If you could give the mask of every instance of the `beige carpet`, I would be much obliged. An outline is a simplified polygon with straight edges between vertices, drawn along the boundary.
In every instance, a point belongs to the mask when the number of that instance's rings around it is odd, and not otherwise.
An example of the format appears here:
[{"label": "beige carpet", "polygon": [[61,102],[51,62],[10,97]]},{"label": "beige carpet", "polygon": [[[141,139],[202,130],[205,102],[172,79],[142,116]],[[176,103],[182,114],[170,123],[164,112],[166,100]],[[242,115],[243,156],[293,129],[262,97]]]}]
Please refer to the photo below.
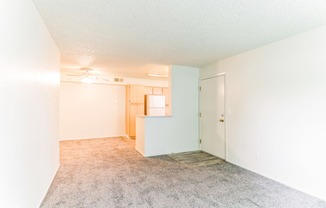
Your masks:
[{"label": "beige carpet", "polygon": [[186,167],[190,167],[190,168],[207,166],[212,165],[220,164],[224,162],[224,160],[207,153],[202,151],[191,151],[193,152],[189,152],[174,154],[168,155],[168,156],[186,166]]},{"label": "beige carpet", "polygon": [[125,137],[121,138],[126,142],[133,147],[135,147],[135,141],[136,143],[135,139],[130,139]]},{"label": "beige carpet", "polygon": [[195,207],[246,208],[326,208],[325,202],[295,190],[226,162],[209,166],[189,168],[167,156],[144,158],[137,152],[133,148],[129,141],[119,138],[111,138],[109,139],[102,139],[71,141],[61,142],[61,166],[41,206],[43,208],[47,207],[52,208],[107,208],[123,207],[148,208],[164,208],[168,207],[179,208]]}]

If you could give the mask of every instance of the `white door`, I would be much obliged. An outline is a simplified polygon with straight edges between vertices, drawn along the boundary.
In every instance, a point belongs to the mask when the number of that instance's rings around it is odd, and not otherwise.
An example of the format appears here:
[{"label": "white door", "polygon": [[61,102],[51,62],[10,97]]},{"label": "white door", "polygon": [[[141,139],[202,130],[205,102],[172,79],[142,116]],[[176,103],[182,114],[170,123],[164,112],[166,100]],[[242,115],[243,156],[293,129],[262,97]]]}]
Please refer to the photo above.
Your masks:
[{"label": "white door", "polygon": [[225,75],[215,77],[201,80],[200,106],[201,112],[200,126],[201,144],[201,149],[206,152],[216,156],[223,159],[226,159],[226,153],[225,130],[225,110],[224,112],[225,104]]}]

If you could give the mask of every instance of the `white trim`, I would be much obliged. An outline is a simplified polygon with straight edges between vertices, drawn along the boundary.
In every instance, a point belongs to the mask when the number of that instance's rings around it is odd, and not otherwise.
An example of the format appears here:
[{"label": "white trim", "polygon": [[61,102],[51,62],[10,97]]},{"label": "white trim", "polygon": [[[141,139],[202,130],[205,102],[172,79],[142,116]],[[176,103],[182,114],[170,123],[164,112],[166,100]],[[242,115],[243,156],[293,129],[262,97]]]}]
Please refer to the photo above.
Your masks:
[{"label": "white trim", "polygon": [[221,76],[225,76],[227,74],[224,72],[222,73],[221,73],[211,76],[200,79],[201,81],[209,79],[214,78]]},{"label": "white trim", "polygon": [[47,195],[51,186],[52,186],[54,180],[58,172],[61,165],[60,163],[59,163],[53,176],[52,175],[52,179],[49,185],[48,186],[46,193],[44,194],[42,199],[40,203],[39,204],[39,208],[41,206]]},{"label": "white trim", "polygon": [[227,137],[227,121],[228,117],[227,115],[228,111],[227,110],[227,106],[226,91],[227,93],[226,88],[227,88],[226,79],[226,73],[223,74],[224,78],[224,128],[225,150],[225,161],[228,161],[228,145],[227,140],[228,142]]},{"label": "white trim", "polygon": [[[224,125],[224,129],[225,149],[225,161],[228,161],[228,151],[227,145],[228,147],[227,140],[227,113],[226,90],[226,73],[224,72],[222,73],[216,74],[216,75],[200,79],[200,82],[206,80],[219,77],[224,76],[224,121],[225,119]],[[199,123],[199,139],[201,139],[201,118],[200,116]],[[199,94],[199,108],[201,111],[201,107],[200,105],[201,101],[201,97]],[[202,150],[201,144],[199,144],[199,149]],[[201,94],[201,91],[200,92]]]},{"label": "white trim", "polygon": [[130,140],[131,139],[128,134],[126,134],[121,137],[125,137],[125,138]]},{"label": "white trim", "polygon": [[146,156],[136,147],[135,146],[135,150],[144,157],[148,157]]},{"label": "white trim", "polygon": [[201,122],[200,124],[201,120],[201,81],[202,80],[198,79],[198,150],[201,150]]}]

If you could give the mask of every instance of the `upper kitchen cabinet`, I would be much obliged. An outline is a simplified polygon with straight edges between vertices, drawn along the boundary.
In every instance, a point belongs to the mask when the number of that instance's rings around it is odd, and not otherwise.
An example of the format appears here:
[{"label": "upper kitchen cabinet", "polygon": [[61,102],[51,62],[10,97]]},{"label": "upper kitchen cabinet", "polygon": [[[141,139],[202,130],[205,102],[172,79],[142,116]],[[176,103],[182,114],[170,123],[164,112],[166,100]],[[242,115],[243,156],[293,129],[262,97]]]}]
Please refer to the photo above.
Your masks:
[{"label": "upper kitchen cabinet", "polygon": [[144,94],[147,95],[152,95],[153,93],[153,87],[147,86],[145,86],[144,89]]},{"label": "upper kitchen cabinet", "polygon": [[144,94],[147,95],[163,95],[163,93],[164,89],[168,89],[167,88],[157,87],[145,86],[144,89]]},{"label": "upper kitchen cabinet", "polygon": [[163,95],[163,88],[157,87],[153,87],[153,95]]},{"label": "upper kitchen cabinet", "polygon": [[126,94],[129,94],[129,103],[142,104],[144,103],[144,86],[136,85],[130,85],[128,86],[127,87],[127,92],[129,89],[129,93]]}]

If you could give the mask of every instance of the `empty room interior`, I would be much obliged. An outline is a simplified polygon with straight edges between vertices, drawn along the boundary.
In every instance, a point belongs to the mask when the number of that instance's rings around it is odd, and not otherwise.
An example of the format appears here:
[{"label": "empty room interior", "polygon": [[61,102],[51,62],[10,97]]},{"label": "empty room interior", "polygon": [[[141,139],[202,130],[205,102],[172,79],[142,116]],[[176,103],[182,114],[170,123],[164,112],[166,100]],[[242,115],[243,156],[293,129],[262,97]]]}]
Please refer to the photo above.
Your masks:
[{"label": "empty room interior", "polygon": [[228,0],[151,0],[84,0],[1,0],[0,5],[0,116],[0,207],[16,208],[57,207],[216,207],[226,208],[271,207],[316,208],[326,207],[326,130],[326,4],[324,0],[250,1]]}]

